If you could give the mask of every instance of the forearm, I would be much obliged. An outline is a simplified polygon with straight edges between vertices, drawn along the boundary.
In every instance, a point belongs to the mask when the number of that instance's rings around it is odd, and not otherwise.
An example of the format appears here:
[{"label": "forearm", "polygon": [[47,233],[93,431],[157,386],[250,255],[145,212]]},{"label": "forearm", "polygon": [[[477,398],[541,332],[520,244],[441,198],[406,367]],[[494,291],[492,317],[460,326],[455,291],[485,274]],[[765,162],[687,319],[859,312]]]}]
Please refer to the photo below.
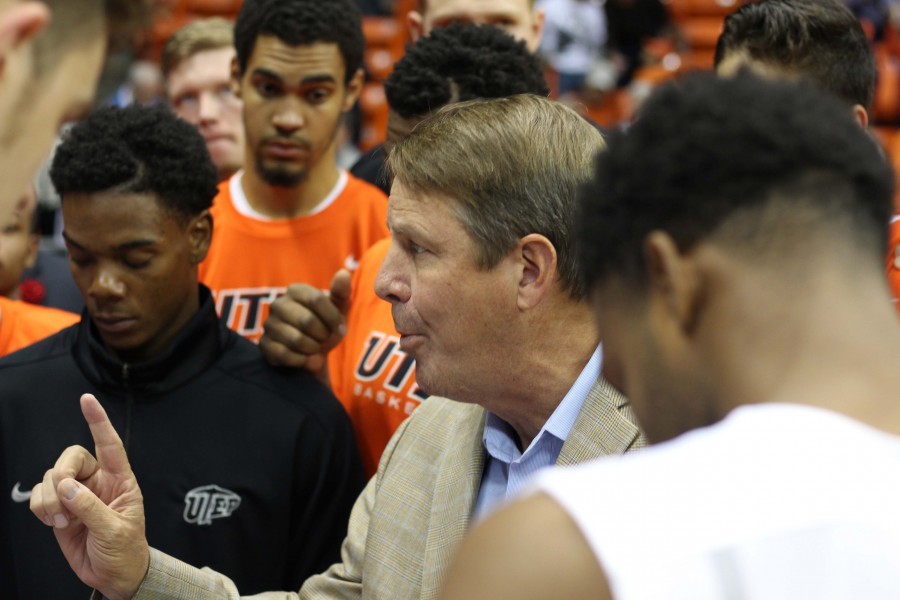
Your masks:
[{"label": "forearm", "polygon": [[[133,600],[236,600],[242,597],[231,579],[208,568],[201,569],[191,566],[161,552],[151,548],[149,569],[146,576]],[[299,598],[295,592],[267,592],[256,595],[243,597],[261,600],[293,600]]]}]

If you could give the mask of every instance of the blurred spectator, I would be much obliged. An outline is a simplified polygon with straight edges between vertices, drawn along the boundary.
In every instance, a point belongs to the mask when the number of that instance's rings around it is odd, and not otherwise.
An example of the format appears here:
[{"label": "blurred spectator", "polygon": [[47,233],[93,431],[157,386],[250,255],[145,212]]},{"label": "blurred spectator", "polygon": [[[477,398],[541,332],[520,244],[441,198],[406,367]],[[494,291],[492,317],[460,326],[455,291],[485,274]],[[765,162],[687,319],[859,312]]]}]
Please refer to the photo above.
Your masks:
[{"label": "blurred spectator", "polygon": [[24,278],[25,268],[34,264],[38,254],[39,237],[36,227],[37,204],[33,185],[28,190],[19,204],[21,208],[7,218],[5,223],[0,222],[0,289],[0,357],[16,351],[42,339],[78,321],[78,315],[34,305],[40,304],[44,294],[43,284],[37,280]]},{"label": "blurred spectator", "polygon": [[675,35],[667,10],[659,0],[606,0],[605,5],[608,33],[608,45],[610,53],[619,65],[618,87],[623,87],[629,84],[638,68],[642,65],[644,45],[648,39],[665,35]]},{"label": "blurred spectator", "polygon": [[893,0],[843,0],[844,3],[868,30],[868,32],[874,42],[882,39],[884,34],[884,30],[890,16],[891,8],[891,4],[898,4]]},{"label": "blurred spectator", "polygon": [[163,78],[159,67],[154,63],[146,61],[134,61],[129,68],[127,81],[117,90],[110,103],[115,106],[123,107],[133,104],[147,106],[159,103],[163,97]]},{"label": "blurred spectator", "polygon": [[606,18],[599,0],[540,0],[536,5],[536,9],[544,11],[544,29],[539,52],[559,76],[558,92],[560,96],[581,91],[587,74],[601,57],[607,39]]},{"label": "blurred spectator", "polygon": [[[60,209],[60,199],[50,179],[49,170],[55,147],[36,175],[35,180],[38,207],[37,230],[40,235],[40,241],[35,263],[24,272],[23,277],[35,284],[26,299],[30,302],[79,314],[84,306],[80,293],[72,278],[67,259],[62,233],[62,215]],[[66,131],[71,126],[67,124],[60,131]]]},{"label": "blurred spectator", "polygon": [[536,7],[533,0],[482,0],[478,1],[466,0],[419,0],[419,11],[414,10],[407,13],[407,21],[413,41],[429,33],[435,28],[442,27],[455,22],[493,25],[505,31],[517,39],[523,40],[531,52],[536,52],[539,46],[543,28],[544,16],[543,11]]},{"label": "blurred spectator", "polygon": [[[0,220],[0,295],[17,300],[22,299],[22,281],[25,270],[34,265],[38,251],[39,237],[37,230],[37,205],[34,187],[30,185],[21,204],[22,208],[4,219]],[[26,294],[33,304],[34,296],[30,293]]]},{"label": "blurred spectator", "polygon": [[233,43],[234,25],[224,18],[210,18],[193,21],[172,35],[164,47],[161,60],[168,102],[177,115],[197,127],[204,138],[212,159],[218,170],[220,180],[225,180],[242,167],[244,156],[244,127],[242,119],[243,102],[236,96],[232,79],[232,62],[236,56]]}]

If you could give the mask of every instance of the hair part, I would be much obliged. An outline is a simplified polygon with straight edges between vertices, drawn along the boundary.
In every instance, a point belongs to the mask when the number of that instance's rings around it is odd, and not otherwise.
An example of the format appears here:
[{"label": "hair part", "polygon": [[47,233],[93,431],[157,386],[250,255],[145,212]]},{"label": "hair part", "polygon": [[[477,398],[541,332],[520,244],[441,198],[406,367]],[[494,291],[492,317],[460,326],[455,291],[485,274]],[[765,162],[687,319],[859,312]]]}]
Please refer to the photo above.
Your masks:
[{"label": "hair part", "polygon": [[546,236],[556,249],[559,275],[563,286],[574,299],[584,298],[587,289],[576,266],[573,214],[578,187],[591,177],[592,155],[605,146],[600,133],[573,110],[557,102],[534,95],[519,95],[506,98],[475,100],[448,105],[418,125],[409,137],[397,143],[388,159],[388,167],[396,178],[418,193],[434,194],[451,199],[463,226],[475,242],[479,268],[492,269],[511,251],[522,237],[534,233]]},{"label": "hair part", "polygon": [[873,268],[882,269],[893,196],[893,174],[871,137],[861,129],[840,101],[801,81],[766,80],[744,70],[731,79],[699,74],[661,87],[642,108],[642,117],[625,133],[612,134],[607,152],[598,156],[594,180],[582,192],[579,204],[579,263],[590,286],[620,281],[639,291],[649,282],[643,244],[652,231],[664,231],[684,253],[706,240],[747,255],[758,263],[776,252],[782,268],[793,256],[800,260],[810,252],[816,235],[853,253],[860,252]]},{"label": "hair part", "polygon": [[51,180],[64,201],[67,194],[81,193],[90,194],[111,191],[123,194],[151,193],[178,218],[189,219],[210,208],[217,192],[218,176],[202,137],[195,127],[182,120],[163,106],[145,107],[135,105],[124,108],[111,107],[100,109],[73,127],[64,137],[54,156],[50,171]]},{"label": "hair part", "polygon": [[739,55],[786,73],[806,77],[819,87],[836,95],[851,105],[859,105],[868,110],[873,102],[876,79],[876,69],[872,50],[859,21],[840,0],[760,0],[742,6],[725,19],[723,31],[718,40],[715,55],[716,67],[728,56]]},{"label": "hair part", "polygon": [[168,78],[172,71],[184,61],[201,52],[233,47],[234,41],[234,25],[227,19],[220,17],[198,19],[186,25],[173,34],[167,41],[162,52],[160,65],[164,77]]},{"label": "hair part", "polygon": [[547,96],[549,92],[540,60],[529,52],[524,42],[518,41],[498,28],[487,25],[452,24],[444,28],[437,29],[408,47],[404,57],[399,60],[385,83],[385,91],[388,103],[392,110],[404,118],[422,117],[453,101],[500,97],[524,93]]},{"label": "hair part", "polygon": [[260,36],[273,36],[285,44],[293,47],[323,43],[336,43],[344,60],[345,72],[345,83],[349,82],[362,66],[365,41],[362,29],[362,14],[354,1],[350,0],[245,0],[236,20],[234,38],[239,72],[244,73]]}]

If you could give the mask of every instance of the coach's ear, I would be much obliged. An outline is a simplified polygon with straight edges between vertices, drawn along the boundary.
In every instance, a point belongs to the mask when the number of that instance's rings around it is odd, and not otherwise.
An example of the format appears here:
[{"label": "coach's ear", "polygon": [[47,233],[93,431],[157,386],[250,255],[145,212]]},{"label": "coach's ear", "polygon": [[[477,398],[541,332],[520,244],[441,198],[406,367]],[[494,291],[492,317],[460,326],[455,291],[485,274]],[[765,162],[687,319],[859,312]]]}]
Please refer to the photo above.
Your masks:
[{"label": "coach's ear", "polygon": [[655,231],[649,234],[644,243],[644,254],[649,276],[651,297],[661,301],[665,311],[682,332],[689,333],[694,329],[698,308],[701,301],[702,284],[694,261],[680,251],[675,242],[667,233]]},{"label": "coach's ear", "polygon": [[31,40],[46,27],[50,19],[50,10],[46,5],[40,2],[23,2],[9,8],[0,13],[0,77],[5,77],[9,67],[8,62],[11,53],[18,49],[25,43]]},{"label": "coach's ear", "polygon": [[520,239],[512,255],[518,280],[517,305],[519,309],[523,311],[528,310],[538,305],[552,288],[558,277],[557,251],[548,238],[540,234],[530,234]]}]

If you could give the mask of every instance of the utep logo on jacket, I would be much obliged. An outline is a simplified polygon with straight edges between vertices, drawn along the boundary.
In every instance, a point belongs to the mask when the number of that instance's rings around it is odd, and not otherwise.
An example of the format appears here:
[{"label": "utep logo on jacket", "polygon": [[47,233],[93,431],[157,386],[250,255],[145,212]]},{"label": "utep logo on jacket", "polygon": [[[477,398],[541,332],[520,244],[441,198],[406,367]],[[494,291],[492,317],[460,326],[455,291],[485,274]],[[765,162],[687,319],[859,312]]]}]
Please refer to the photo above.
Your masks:
[{"label": "utep logo on jacket", "polygon": [[214,519],[230,517],[241,504],[241,496],[231,491],[215,485],[207,485],[192,489],[186,494],[185,499],[184,519],[187,523],[201,525],[211,525]]},{"label": "utep logo on jacket", "polygon": [[373,331],[369,335],[355,369],[353,396],[367,398],[379,404],[409,415],[428,395],[419,388],[415,379],[415,360],[399,348],[399,338],[395,335],[389,335],[382,332]]},{"label": "utep logo on jacket", "polygon": [[240,335],[257,343],[263,332],[263,324],[268,313],[269,307],[275,299],[286,292],[286,287],[257,287],[216,290],[212,291],[216,302],[216,310],[225,325]]}]

